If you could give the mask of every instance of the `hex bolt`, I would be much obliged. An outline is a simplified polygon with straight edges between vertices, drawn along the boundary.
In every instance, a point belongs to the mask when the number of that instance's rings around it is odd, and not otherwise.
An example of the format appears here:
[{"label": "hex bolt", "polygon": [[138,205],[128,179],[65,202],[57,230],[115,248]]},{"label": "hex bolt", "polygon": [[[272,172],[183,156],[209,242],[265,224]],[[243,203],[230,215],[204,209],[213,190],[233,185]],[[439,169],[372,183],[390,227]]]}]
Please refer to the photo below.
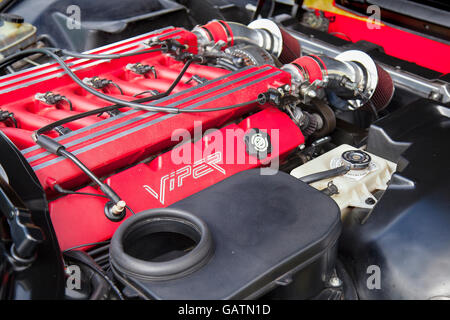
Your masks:
[{"label": "hex bolt", "polygon": [[330,286],[334,287],[335,288],[342,286],[343,283],[341,279],[336,276],[334,276],[330,278],[329,282]]},{"label": "hex bolt", "polygon": [[309,90],[308,89],[307,94],[310,98],[315,98],[317,95],[315,91],[313,90]]},{"label": "hex bolt", "polygon": [[440,101],[442,97],[440,93],[436,92],[431,92],[429,97],[431,97],[429,98],[436,101]]}]

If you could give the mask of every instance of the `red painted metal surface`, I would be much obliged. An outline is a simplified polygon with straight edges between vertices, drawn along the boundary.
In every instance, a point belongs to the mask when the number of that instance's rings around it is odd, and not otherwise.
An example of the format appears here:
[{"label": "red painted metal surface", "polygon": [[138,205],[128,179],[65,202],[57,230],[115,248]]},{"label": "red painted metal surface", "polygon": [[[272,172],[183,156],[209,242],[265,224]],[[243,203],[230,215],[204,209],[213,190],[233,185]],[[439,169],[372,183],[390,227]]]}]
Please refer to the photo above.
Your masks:
[{"label": "red painted metal surface", "polygon": [[[47,192],[51,193],[51,183],[57,183],[67,188],[75,187],[88,181],[86,176],[68,160],[49,153],[43,149],[33,145],[31,138],[32,131],[54,121],[78,113],[108,105],[108,103],[82,90],[67,75],[53,76],[61,71],[54,64],[0,80],[0,90],[4,109],[14,113],[19,129],[10,127],[2,129],[16,144],[30,163]],[[173,129],[184,128],[191,132],[194,127],[194,121],[202,121],[204,128],[218,127],[252,109],[257,108],[256,104],[249,106],[220,112],[176,115],[132,110],[123,107],[119,116],[111,117],[104,113],[101,117],[93,116],[69,123],[67,127],[74,131],[57,139],[98,175],[104,175],[165,149],[175,144],[170,138]],[[288,74],[276,68],[269,66],[250,68],[231,74],[226,70],[193,64],[188,69],[184,77],[171,96],[152,103],[161,106],[175,106],[179,108],[200,109],[221,106],[254,100],[259,93],[266,91],[269,87],[288,83],[291,78]],[[177,76],[183,66],[182,62],[177,61],[168,55],[159,53],[151,53],[146,55],[130,57],[104,62],[90,62],[74,59],[67,61],[74,64],[74,69],[80,78],[97,76],[111,80],[122,88],[124,95],[120,95],[115,87],[111,86],[106,89],[108,94],[124,99],[133,100],[135,95],[148,90],[165,91]],[[63,95],[72,102],[73,111],[69,110],[69,104],[48,105],[35,98],[36,93],[44,93],[48,91]],[[176,36],[177,40],[192,47],[196,40],[193,34],[182,29],[170,29],[159,34],[161,39]],[[127,64],[137,62],[155,66],[157,79],[152,74],[144,76],[135,74],[126,68]],[[122,52],[122,46],[131,51],[142,47],[142,42],[156,35],[154,34],[127,42],[112,52]],[[211,81],[199,86],[195,81],[188,81],[195,75]],[[111,52],[111,50],[95,50],[96,53]],[[56,138],[58,134],[54,132],[49,135]]]},{"label": "red painted metal surface", "polygon": [[[84,118],[66,125],[72,132],[60,136],[55,132],[49,133],[100,177],[109,177],[105,180],[135,212],[169,205],[242,170],[278,163],[304,141],[301,131],[286,114],[273,107],[254,104],[218,112],[168,114],[121,108],[118,115],[103,114]],[[13,121],[0,123],[0,130],[10,137],[31,165],[50,199],[50,214],[62,249],[82,244],[109,239],[120,223],[111,222],[104,215],[105,198],[82,195],[68,195],[59,198],[53,188],[56,183],[65,188],[77,190],[90,181],[86,175],[69,160],[49,153],[35,144],[31,138],[32,132],[43,126],[71,115],[109,105],[78,86],[54,63],[0,78],[0,93],[3,109],[13,113],[19,128],[13,127]],[[192,64],[170,96],[151,102],[152,105],[176,107],[182,109],[203,109],[231,105],[255,100],[260,93],[290,83],[290,74],[272,66],[250,67],[234,72],[207,66]],[[94,61],[75,59],[67,60],[79,78],[98,76],[111,80],[123,90],[123,96],[114,85],[101,90],[106,93],[129,101],[146,95],[141,92],[151,90],[166,91],[184,65],[169,55],[158,52],[108,61]],[[170,28],[91,51],[95,53],[119,53],[146,48],[142,43],[156,36],[162,40],[172,37],[185,44],[195,53],[197,41],[195,35],[183,29]],[[252,127],[267,132],[271,138],[272,148],[266,159],[261,160],[245,152],[244,136]],[[73,111],[65,101],[51,106],[36,98],[36,94],[49,91],[64,96],[71,101]],[[156,74],[137,75],[126,66],[137,62],[154,66]],[[169,151],[179,140],[172,136],[182,129],[184,134],[198,133],[194,140]],[[182,162],[173,157],[181,151],[191,155]],[[96,188],[89,186],[78,190],[100,194]],[[203,83],[196,83],[192,76],[199,76],[207,81]],[[212,133],[210,128],[218,128]],[[156,157],[153,161],[145,160]]]},{"label": "red painted metal surface", "polygon": [[[258,106],[249,106],[220,112],[176,115],[132,110],[122,108],[123,113],[112,118],[105,114],[101,117],[91,116],[71,123],[66,126],[74,131],[57,139],[98,175],[102,175],[135,162],[174,145],[170,138],[174,129],[184,128],[191,132],[194,127],[194,121],[202,121],[204,128],[220,126]],[[25,87],[3,93],[3,108],[14,113],[20,129],[9,128],[5,132],[17,143],[18,147],[29,147],[21,151],[30,163],[47,192],[51,192],[51,183],[57,183],[67,188],[75,187],[88,181],[86,176],[69,160],[53,155],[38,147],[30,147],[31,141],[25,137],[33,131],[51,122],[80,112],[92,110],[109,104],[81,89],[67,76],[56,77],[33,83],[34,75],[41,79],[59,71],[52,71],[53,65],[42,69],[38,69],[27,75],[29,81]],[[287,83],[291,80],[289,74],[271,66],[254,67],[231,74],[226,70],[192,64],[171,97],[153,102],[157,106],[175,106],[179,108],[199,109],[222,106],[254,100],[259,93],[266,91],[269,87]],[[177,61],[167,55],[159,53],[151,53],[147,55],[119,59],[99,64],[76,71],[80,78],[96,76],[112,80],[123,89],[125,95],[119,95],[115,87],[108,88],[110,94],[123,99],[133,100],[135,95],[148,90],[165,91],[177,76],[183,66],[182,62]],[[48,105],[36,99],[34,94],[49,91],[66,96],[72,103],[73,111],[68,110],[68,104]],[[141,62],[155,67],[157,77],[137,75],[126,69],[127,64]],[[180,42],[192,45],[192,34],[184,30],[166,31],[167,35],[174,32]],[[193,81],[186,83],[194,74],[211,81],[199,86]],[[3,79],[0,90],[7,90],[10,79]],[[146,38],[132,41],[131,48],[138,46]]]},{"label": "red painted metal surface", "polygon": [[[311,7],[325,11],[325,15],[330,21],[328,32],[334,34],[338,37],[354,42],[365,40],[382,46],[387,54],[445,74],[450,72],[450,45],[412,32],[389,25],[383,24],[374,24],[366,17],[358,14],[359,19],[354,19],[351,15],[358,15],[352,12],[347,15],[328,11],[323,9],[328,7],[322,8],[322,1],[315,6]],[[334,2],[330,0],[333,7],[337,8]],[[339,7],[339,11],[344,9]],[[371,26],[370,30],[368,24]]]},{"label": "red painted metal surface", "polygon": [[[59,140],[63,144],[92,170],[98,174],[102,175],[140,160],[150,155],[161,151],[175,144],[171,139],[172,132],[180,127],[192,132],[194,125],[194,121],[201,121],[204,128],[218,127],[252,109],[258,108],[255,104],[249,106],[220,112],[185,114],[169,114],[130,110],[107,121],[99,122],[92,126],[85,127],[82,132],[78,131]],[[209,82],[204,84],[157,101],[152,104],[160,106],[175,106],[179,108],[202,109],[244,102],[256,99],[257,95],[278,83],[285,83],[289,81],[288,74],[270,66],[249,68]],[[42,148],[24,150],[24,153],[46,190],[50,190],[49,179],[67,188],[71,188],[87,181],[86,175],[81,172],[70,160],[50,154]]]},{"label": "red painted metal surface", "polygon": [[[91,95],[78,87],[62,70],[57,64],[47,64],[42,66],[30,69],[0,78],[0,85],[1,109],[14,113],[19,128],[30,132],[54,121],[82,112],[111,104]],[[157,89],[161,91],[167,89],[182,67],[181,63],[175,61],[168,56],[156,53],[149,54],[113,60],[85,60],[72,58],[65,60],[80,78],[98,76],[112,80],[123,88],[125,95],[119,97],[128,100],[134,99],[133,95],[148,89]],[[155,36],[162,40],[174,37],[182,43],[190,46],[191,50],[195,52],[196,36],[184,29],[174,28],[165,29],[90,51],[93,53],[121,53],[146,49],[144,43]],[[138,76],[125,68],[127,64],[138,62],[151,64],[158,68],[160,78],[158,82],[150,77]],[[73,111],[69,111],[69,106],[64,103],[56,105],[48,105],[35,98],[36,93],[44,93],[48,91],[62,94],[72,101]],[[103,115],[99,117],[91,117],[72,122],[66,126],[73,130],[79,129],[106,119],[109,115]],[[217,74],[224,75],[226,71],[221,73],[216,68],[212,71],[205,66],[203,76],[208,79],[216,78]],[[180,84],[175,90],[175,92],[188,88],[193,85]],[[110,87],[104,91],[118,95],[118,91]],[[192,66],[189,71],[195,73],[199,70],[198,66]],[[8,136],[14,140],[13,130],[9,130]],[[187,80],[191,73],[187,73],[183,81]],[[57,136],[53,132],[51,136]]]},{"label": "red painted metal surface", "polygon": [[411,33],[385,25],[379,28],[368,31],[364,22],[340,15],[335,15],[335,19],[334,23],[330,23],[329,32],[342,32],[349,36],[353,42],[361,40],[367,40],[382,46],[387,54],[440,72],[445,74],[450,72],[450,61],[448,58],[450,55],[450,45],[436,41]]},{"label": "red painted metal surface", "polygon": [[[275,108],[270,107],[248,117],[239,123],[229,125],[207,134],[201,139],[193,143],[187,143],[159,156],[150,162],[141,163],[108,178],[107,182],[130,207],[136,212],[148,209],[167,206],[192,194],[208,187],[238,172],[262,166],[276,167],[291,151],[304,142],[304,138],[299,129],[286,114]],[[60,245],[63,250],[77,245],[109,239],[119,224],[106,219],[103,211],[106,199],[93,196],[69,195],[50,202],[51,217]],[[257,128],[269,134],[271,138],[272,151],[267,158],[260,160],[253,156],[248,155],[245,151],[244,135],[252,128]],[[78,191],[101,194],[96,188],[87,187]],[[178,163],[179,155],[190,154],[185,161]]]}]

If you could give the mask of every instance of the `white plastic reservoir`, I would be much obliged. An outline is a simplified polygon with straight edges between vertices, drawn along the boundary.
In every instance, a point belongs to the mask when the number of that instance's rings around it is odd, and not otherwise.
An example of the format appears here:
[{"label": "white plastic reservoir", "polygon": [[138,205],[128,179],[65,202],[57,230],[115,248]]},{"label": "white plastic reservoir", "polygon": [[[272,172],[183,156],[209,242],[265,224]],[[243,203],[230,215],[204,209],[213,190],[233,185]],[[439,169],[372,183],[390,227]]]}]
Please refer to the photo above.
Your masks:
[{"label": "white plastic reservoir", "polygon": [[[372,194],[378,190],[386,190],[387,184],[396,168],[396,164],[367,152],[371,158],[371,162],[367,168],[360,170],[351,170],[344,175],[326,179],[312,183],[311,186],[320,190],[326,189],[330,180],[337,187],[338,193],[331,196],[341,209],[342,214],[346,213],[350,207],[371,208],[376,204],[376,199]],[[341,156],[345,152],[351,150],[359,150],[351,146],[344,144],[292,170],[291,175],[297,178],[342,166],[345,163]]]},{"label": "white plastic reservoir", "polygon": [[24,22],[22,17],[11,14],[0,14],[0,58],[9,55],[18,51],[32,44],[36,41],[36,27],[28,23]]}]

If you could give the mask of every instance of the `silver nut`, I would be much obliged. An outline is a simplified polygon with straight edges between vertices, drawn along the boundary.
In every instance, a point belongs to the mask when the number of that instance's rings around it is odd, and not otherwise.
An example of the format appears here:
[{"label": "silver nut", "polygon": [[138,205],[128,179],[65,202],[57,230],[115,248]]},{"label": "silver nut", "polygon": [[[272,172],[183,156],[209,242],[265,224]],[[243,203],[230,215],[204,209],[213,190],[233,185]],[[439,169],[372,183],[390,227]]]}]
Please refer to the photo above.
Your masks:
[{"label": "silver nut", "polygon": [[329,282],[330,286],[335,287],[340,287],[342,284],[342,280],[336,276],[334,276],[330,278]]},{"label": "silver nut", "polygon": [[314,98],[318,95],[317,94],[314,90],[308,90],[307,93],[308,97],[313,98]]}]

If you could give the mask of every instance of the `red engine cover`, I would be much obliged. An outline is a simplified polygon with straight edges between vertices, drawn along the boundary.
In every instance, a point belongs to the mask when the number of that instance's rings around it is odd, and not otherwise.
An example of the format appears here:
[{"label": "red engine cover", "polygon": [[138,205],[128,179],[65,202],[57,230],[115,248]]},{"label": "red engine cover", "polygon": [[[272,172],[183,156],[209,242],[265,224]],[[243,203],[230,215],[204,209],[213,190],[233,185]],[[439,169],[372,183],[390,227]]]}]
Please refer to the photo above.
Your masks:
[{"label": "red engine cover", "polygon": [[[48,134],[63,145],[99,176],[110,176],[106,181],[135,212],[171,204],[240,171],[261,166],[274,165],[273,159],[280,161],[305,140],[299,129],[286,114],[273,107],[254,104],[219,112],[168,114],[122,108],[120,115],[110,116],[106,114],[84,118],[66,125],[72,132],[59,136],[54,132]],[[51,186],[56,183],[66,188],[76,189],[89,181],[86,175],[69,160],[54,155],[35,145],[31,138],[32,131],[52,122],[71,115],[105,106],[109,104],[78,87],[57,65],[50,64],[0,78],[0,92],[3,110],[13,112],[18,124],[18,129],[2,123],[0,128],[18,147],[31,165],[50,198],[57,196]],[[151,104],[186,109],[201,109],[224,106],[255,100],[260,93],[290,83],[290,74],[272,66],[249,67],[232,73],[222,69],[202,65],[192,64],[172,95]],[[97,76],[111,80],[123,89],[123,96],[112,86],[104,91],[121,99],[133,100],[142,92],[152,90],[165,91],[177,76],[184,64],[166,54],[149,53],[108,61],[66,60],[80,78]],[[105,199],[93,196],[69,195],[50,202],[50,213],[62,249],[86,243],[101,241],[111,237],[118,224],[110,221],[104,215]],[[143,42],[157,36],[162,40],[172,37],[189,46],[191,52],[196,53],[197,40],[194,34],[180,28],[169,28],[94,50],[93,53],[120,53],[144,48]],[[271,149],[266,159],[260,159],[247,153],[244,138],[250,129],[257,129],[270,135]],[[61,94],[72,102],[73,110],[69,110],[68,104],[47,105],[35,97],[37,93],[44,93],[48,91]],[[171,136],[180,128],[187,134],[198,133],[195,141],[160,154],[179,142]],[[137,62],[153,66],[157,75],[137,75],[126,66]],[[181,164],[173,159],[180,151],[187,154]],[[96,188],[88,187],[79,190],[94,193],[101,193]],[[213,132],[209,132],[202,138],[200,133],[211,128],[222,128]],[[194,76],[204,78],[205,83],[195,83]],[[161,155],[150,162],[143,160],[157,154]],[[239,121],[246,114],[252,114]]]},{"label": "red engine cover", "polygon": [[[209,134],[199,141],[178,147],[169,152],[165,153],[148,163],[142,163],[121,172],[108,178],[107,182],[128,204],[135,212],[158,207],[164,207],[212,185],[238,172],[268,164],[275,166],[278,161],[282,161],[291,151],[304,142],[304,138],[299,129],[286,114],[274,108],[269,108],[248,117],[238,124],[232,124]],[[50,203],[51,217],[61,248],[65,249],[82,244],[106,240],[110,238],[119,224],[106,219],[104,213],[104,207],[107,200],[99,197],[78,195],[68,195]],[[245,151],[244,135],[252,128],[257,128],[268,133],[271,137],[272,151],[267,158],[260,160],[253,156],[248,155]],[[188,149],[191,156],[188,163],[175,164],[173,160],[177,158],[174,154],[179,154],[181,147],[185,153]],[[96,188],[87,187],[78,191],[101,194]],[[224,136],[223,143],[213,144],[211,142]]]},{"label": "red engine cover", "polygon": [[[144,158],[149,155],[175,145],[170,136],[175,129],[182,128],[192,131],[194,127],[194,121],[201,121],[204,128],[217,127],[255,108],[255,104],[250,106],[218,112],[213,112],[193,114],[168,114],[131,110],[120,115],[86,127],[71,134],[63,136],[58,140],[98,175],[102,175]],[[265,91],[271,86],[288,81],[288,74],[270,66],[251,68],[225,76],[160,100],[153,104],[160,106],[177,106],[178,108],[199,109],[228,105],[256,99],[258,94]],[[25,156],[32,166],[41,182],[47,190],[51,187],[50,180],[66,187],[73,187],[88,180],[86,176],[70,161],[64,158],[53,155],[40,148],[30,148],[23,151]]]}]

